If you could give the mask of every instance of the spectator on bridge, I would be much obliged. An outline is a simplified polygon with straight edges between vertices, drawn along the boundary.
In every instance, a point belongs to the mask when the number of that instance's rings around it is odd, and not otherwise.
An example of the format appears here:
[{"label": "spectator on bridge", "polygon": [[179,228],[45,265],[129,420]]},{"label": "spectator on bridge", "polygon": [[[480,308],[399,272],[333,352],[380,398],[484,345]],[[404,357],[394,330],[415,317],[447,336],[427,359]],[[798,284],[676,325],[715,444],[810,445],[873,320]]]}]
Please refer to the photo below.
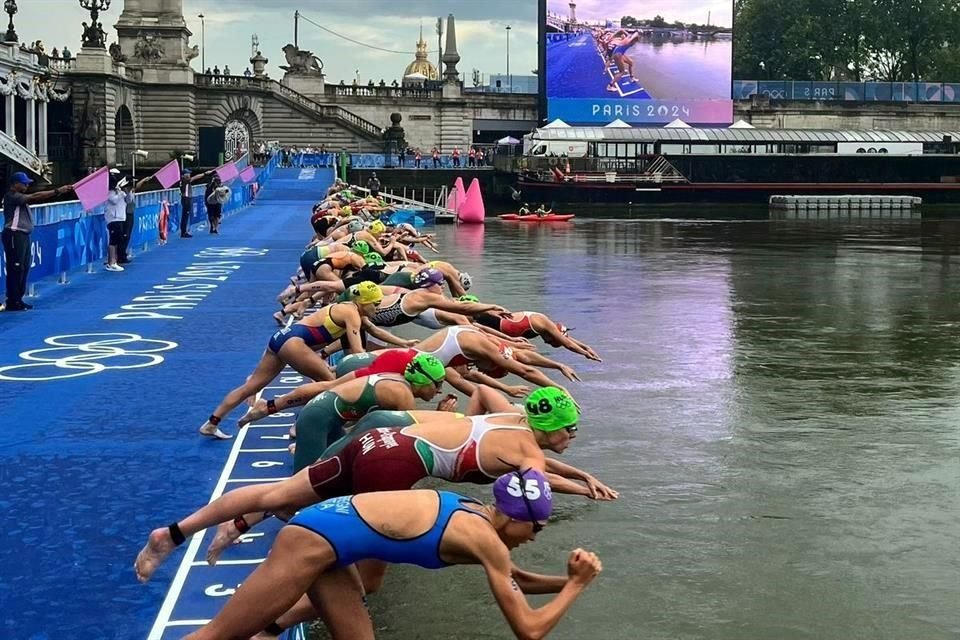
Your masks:
[{"label": "spectator on bridge", "polygon": [[252,72],[248,66],[244,71],[243,74],[244,77],[249,78],[253,76]]},{"label": "spectator on bridge", "polygon": [[476,156],[476,163],[478,167],[485,165],[485,154],[482,148],[478,148]]},{"label": "spectator on bridge", "polygon": [[71,52],[67,46],[64,46],[62,50],[62,59],[65,61],[70,61],[73,57]]},{"label": "spectator on bridge", "polygon": [[459,168],[461,166],[460,161],[460,152],[459,147],[455,146],[452,153],[453,165],[455,168]]},{"label": "spectator on bridge", "polygon": [[407,148],[402,148],[398,150],[398,162],[400,167],[403,168],[405,165],[405,161],[407,152]]},{"label": "spectator on bridge", "polygon": [[223,72],[224,77],[225,76],[229,76],[231,75],[231,71],[230,70],[229,65],[225,65]]},{"label": "spectator on bridge", "polygon": [[440,151],[438,147],[433,147],[432,152],[433,168],[438,168],[440,165]]},{"label": "spectator on bridge", "polygon": [[414,160],[415,158],[415,167],[419,169],[420,167],[421,169],[422,156],[421,152],[419,148],[418,147],[415,151]]},{"label": "spectator on bridge", "polygon": [[472,167],[476,166],[477,152],[475,147],[471,146],[468,152],[468,166]]},{"label": "spectator on bridge", "polygon": [[6,298],[5,311],[25,311],[33,306],[23,302],[31,261],[31,243],[30,238],[34,225],[29,205],[63,194],[71,190],[73,186],[64,186],[56,189],[30,194],[25,193],[33,181],[23,172],[17,172],[11,175],[9,189],[3,199],[4,217],[4,224],[2,232],[2,242],[6,263]]},{"label": "spectator on bridge", "polygon": [[204,74],[207,75],[212,75],[212,71],[209,67],[205,70]]},{"label": "spectator on bridge", "polygon": [[55,47],[54,47],[51,53],[51,57],[54,59],[58,59],[60,58],[60,54],[59,50]]}]

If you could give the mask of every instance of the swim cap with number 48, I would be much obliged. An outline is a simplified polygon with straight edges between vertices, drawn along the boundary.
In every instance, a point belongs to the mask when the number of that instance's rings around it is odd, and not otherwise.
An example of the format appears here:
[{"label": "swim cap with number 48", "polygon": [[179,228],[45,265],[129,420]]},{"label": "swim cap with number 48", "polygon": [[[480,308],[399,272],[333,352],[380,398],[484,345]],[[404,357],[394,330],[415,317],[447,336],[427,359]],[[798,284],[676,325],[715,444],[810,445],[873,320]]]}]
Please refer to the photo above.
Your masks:
[{"label": "swim cap with number 48", "polygon": [[532,428],[542,431],[549,432],[556,431],[571,426],[576,425],[579,419],[579,410],[570,396],[564,391],[556,387],[543,387],[534,391],[525,400],[525,412],[528,423]]}]

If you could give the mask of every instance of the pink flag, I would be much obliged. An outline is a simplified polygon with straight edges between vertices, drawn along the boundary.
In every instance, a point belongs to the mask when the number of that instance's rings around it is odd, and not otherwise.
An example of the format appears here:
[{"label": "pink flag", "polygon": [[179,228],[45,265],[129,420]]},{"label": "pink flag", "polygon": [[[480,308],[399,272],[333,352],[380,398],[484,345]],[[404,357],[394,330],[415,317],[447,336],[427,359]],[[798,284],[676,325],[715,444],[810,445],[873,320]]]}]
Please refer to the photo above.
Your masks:
[{"label": "pink flag", "polygon": [[109,195],[109,168],[105,166],[76,183],[73,187],[85,211],[91,211],[108,199]]},{"label": "pink flag", "polygon": [[224,184],[238,177],[239,173],[234,162],[229,162],[216,169],[216,172]]},{"label": "pink flag", "polygon": [[181,173],[178,161],[175,159],[163,167],[157,172],[154,175],[160,183],[164,189],[169,189],[181,179]]},{"label": "pink flag", "polygon": [[257,175],[255,170],[252,166],[248,166],[241,172],[240,172],[239,176],[243,181],[245,183],[250,183],[256,180]]}]

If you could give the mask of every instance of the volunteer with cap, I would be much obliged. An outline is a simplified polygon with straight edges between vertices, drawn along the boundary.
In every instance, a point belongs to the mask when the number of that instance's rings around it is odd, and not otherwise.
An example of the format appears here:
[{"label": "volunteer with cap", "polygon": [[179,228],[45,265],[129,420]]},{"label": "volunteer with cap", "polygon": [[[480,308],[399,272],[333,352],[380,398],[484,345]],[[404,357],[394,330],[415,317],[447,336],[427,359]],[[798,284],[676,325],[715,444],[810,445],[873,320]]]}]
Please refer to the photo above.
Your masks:
[{"label": "volunteer with cap", "polygon": [[[262,631],[307,594],[317,608],[324,611],[328,628],[334,640],[374,640],[374,629],[364,602],[364,594],[354,563],[366,559],[438,569],[456,565],[482,565],[494,599],[517,638],[545,638],[603,567],[595,553],[576,548],[568,555],[566,576],[538,575],[521,570],[511,562],[511,550],[534,540],[553,511],[551,485],[541,472],[529,468],[501,475],[493,484],[494,503],[488,506],[454,492],[430,490],[397,491],[341,496],[302,510],[280,531],[267,558],[241,586],[212,621],[186,638],[193,640],[251,637]],[[524,594],[558,594],[540,607],[532,608]]]},{"label": "volunteer with cap", "polygon": [[4,224],[2,234],[2,242],[6,263],[6,300],[4,311],[22,311],[31,309],[32,305],[23,302],[31,261],[30,257],[31,245],[30,238],[34,225],[29,205],[64,194],[72,190],[72,186],[63,186],[56,189],[29,194],[25,192],[34,181],[23,172],[16,172],[11,176],[8,190],[4,197]]},{"label": "volunteer with cap", "polygon": [[110,193],[104,211],[104,219],[108,232],[108,252],[105,270],[113,272],[122,272],[126,269],[118,263],[119,247],[123,245],[123,238],[127,207],[128,202],[133,202],[135,198],[131,192],[127,192],[123,189],[129,182],[127,178],[121,176],[119,170],[112,169],[109,177]]}]

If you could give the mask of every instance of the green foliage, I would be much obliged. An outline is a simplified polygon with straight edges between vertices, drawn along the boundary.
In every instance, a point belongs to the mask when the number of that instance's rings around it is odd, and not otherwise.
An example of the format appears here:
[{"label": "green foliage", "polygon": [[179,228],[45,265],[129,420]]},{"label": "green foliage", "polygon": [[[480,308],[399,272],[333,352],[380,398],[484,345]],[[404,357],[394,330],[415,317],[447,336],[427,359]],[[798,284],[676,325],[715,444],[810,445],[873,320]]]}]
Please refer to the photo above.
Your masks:
[{"label": "green foliage", "polygon": [[735,0],[736,41],[735,46],[734,77],[741,78],[815,80],[960,81],[960,4],[953,0]]}]

